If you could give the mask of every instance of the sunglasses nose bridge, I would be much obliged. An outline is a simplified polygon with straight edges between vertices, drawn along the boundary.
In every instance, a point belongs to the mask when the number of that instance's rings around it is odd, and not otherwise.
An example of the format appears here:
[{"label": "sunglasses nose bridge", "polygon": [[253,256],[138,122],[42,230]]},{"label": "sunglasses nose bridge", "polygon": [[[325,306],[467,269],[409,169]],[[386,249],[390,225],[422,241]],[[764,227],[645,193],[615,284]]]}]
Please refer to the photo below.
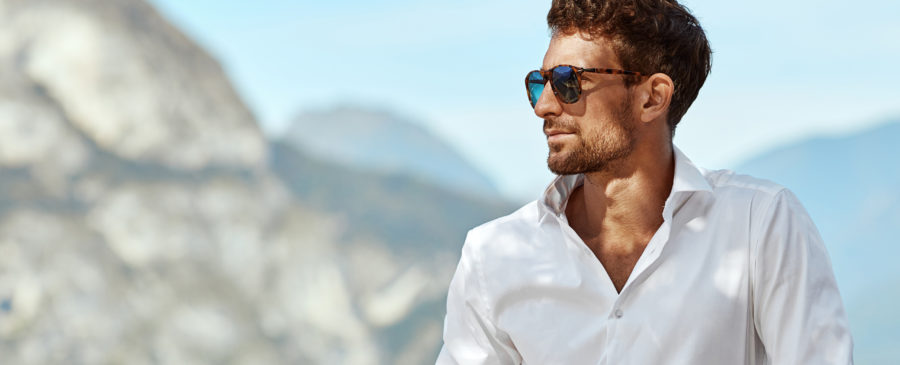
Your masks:
[{"label": "sunglasses nose bridge", "polygon": [[553,70],[554,69],[548,69],[550,70],[542,71],[541,70],[541,75],[542,77],[545,81],[545,83],[549,81],[552,86]]}]

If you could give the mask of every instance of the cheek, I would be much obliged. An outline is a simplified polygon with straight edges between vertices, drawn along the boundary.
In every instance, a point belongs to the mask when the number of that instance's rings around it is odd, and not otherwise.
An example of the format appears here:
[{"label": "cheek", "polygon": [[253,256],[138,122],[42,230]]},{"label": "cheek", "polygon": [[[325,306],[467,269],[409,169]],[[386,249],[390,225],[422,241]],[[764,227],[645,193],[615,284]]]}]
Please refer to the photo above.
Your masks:
[{"label": "cheek", "polygon": [[583,134],[601,135],[608,134],[621,134],[631,126],[628,124],[633,122],[633,118],[631,115],[631,109],[624,103],[598,103],[588,108],[582,119],[581,128],[584,132]]},{"label": "cheek", "polygon": [[609,134],[602,127],[598,126],[593,126],[586,129],[581,133],[579,135],[579,143],[584,146],[595,146],[598,144],[606,144],[606,136]]},{"label": "cheek", "polygon": [[585,90],[582,95],[583,103],[577,103],[582,105],[582,115],[590,120],[608,120],[621,115],[625,106],[630,104],[631,95],[628,90],[618,85],[604,85],[602,86],[597,86],[589,90]]},{"label": "cheek", "polygon": [[615,120],[611,115],[587,125],[582,125],[582,129],[578,134],[579,144],[588,148],[593,149],[617,148],[627,143],[630,138],[629,134],[616,118]]}]

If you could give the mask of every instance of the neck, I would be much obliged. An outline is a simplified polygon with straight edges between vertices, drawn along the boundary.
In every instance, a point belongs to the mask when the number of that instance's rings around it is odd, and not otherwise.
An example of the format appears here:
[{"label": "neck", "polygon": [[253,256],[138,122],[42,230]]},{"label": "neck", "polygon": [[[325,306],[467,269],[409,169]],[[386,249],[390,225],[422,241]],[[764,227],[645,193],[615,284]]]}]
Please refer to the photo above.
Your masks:
[{"label": "neck", "polygon": [[603,171],[585,174],[585,184],[573,193],[566,209],[571,224],[579,226],[583,238],[608,238],[613,235],[617,242],[643,242],[645,245],[663,222],[662,213],[665,202],[670,193],[674,175],[674,153],[671,143],[645,143],[650,141],[636,143],[637,147],[630,156],[612,163]]}]

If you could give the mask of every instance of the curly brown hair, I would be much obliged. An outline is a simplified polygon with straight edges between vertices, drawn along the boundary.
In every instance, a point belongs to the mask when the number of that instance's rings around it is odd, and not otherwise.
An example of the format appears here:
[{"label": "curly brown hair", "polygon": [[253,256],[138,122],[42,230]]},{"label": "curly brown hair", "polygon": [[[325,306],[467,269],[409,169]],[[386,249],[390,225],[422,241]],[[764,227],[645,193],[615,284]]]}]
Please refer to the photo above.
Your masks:
[{"label": "curly brown hair", "polygon": [[[663,73],[673,79],[675,87],[668,115],[668,123],[673,136],[675,128],[696,97],[711,69],[711,50],[705,34],[698,21],[685,7],[674,0],[554,0],[547,16],[548,25],[553,36],[561,34],[569,35],[581,32],[591,37],[605,38],[611,41],[613,50],[625,69],[637,71],[648,74]],[[634,76],[625,79],[626,86],[634,85],[640,80]]]}]

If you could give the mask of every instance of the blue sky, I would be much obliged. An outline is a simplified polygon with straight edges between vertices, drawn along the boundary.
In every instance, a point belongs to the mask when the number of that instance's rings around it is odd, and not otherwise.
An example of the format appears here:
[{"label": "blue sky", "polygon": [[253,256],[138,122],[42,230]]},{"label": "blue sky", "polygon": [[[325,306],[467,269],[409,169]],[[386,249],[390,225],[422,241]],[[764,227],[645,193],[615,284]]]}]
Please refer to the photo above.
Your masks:
[{"label": "blue sky", "polygon": [[[448,1],[276,1],[230,2],[206,0],[151,0],[171,19],[220,60],[243,97],[270,136],[283,131],[291,117],[301,111],[327,108],[340,104],[357,104],[392,110],[419,121],[460,150],[469,160],[493,179],[508,197],[521,201],[535,199],[552,177],[545,167],[546,149],[539,119],[534,116],[526,100],[522,79],[527,71],[539,67],[549,39],[545,19],[550,0]],[[900,52],[899,0],[726,2],[713,0],[683,1],[701,21],[714,50],[712,72],[698,98],[678,128],[675,143],[699,165],[711,168],[734,168],[740,161],[776,145],[812,135],[846,133],[900,116],[900,72],[895,71]]]}]

